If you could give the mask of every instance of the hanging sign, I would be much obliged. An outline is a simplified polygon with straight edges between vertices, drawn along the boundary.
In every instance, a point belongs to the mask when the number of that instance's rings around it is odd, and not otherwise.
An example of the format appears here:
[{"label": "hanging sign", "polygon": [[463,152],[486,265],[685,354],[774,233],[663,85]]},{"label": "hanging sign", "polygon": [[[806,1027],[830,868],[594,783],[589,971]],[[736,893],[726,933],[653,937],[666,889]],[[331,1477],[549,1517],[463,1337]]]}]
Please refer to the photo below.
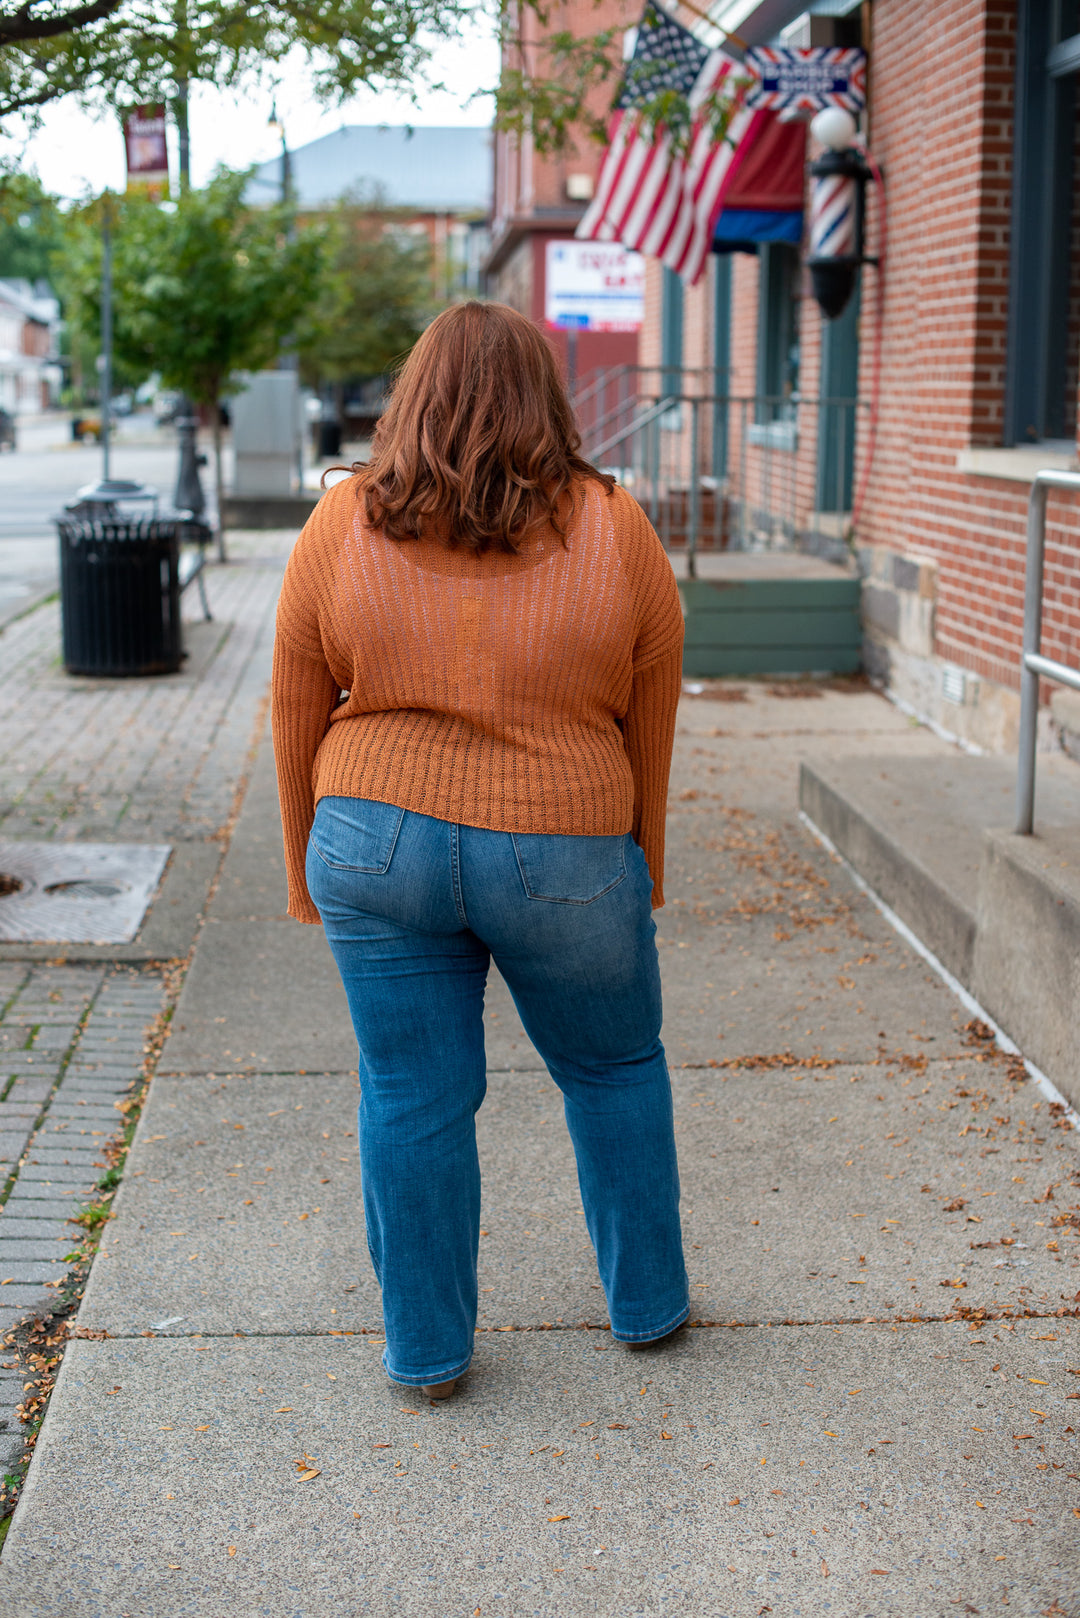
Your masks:
[{"label": "hanging sign", "polygon": [[596,332],[637,332],[644,318],[645,265],[642,256],[617,244],[557,239],[546,244],[545,323],[549,328]]},{"label": "hanging sign", "polygon": [[169,177],[166,132],[166,107],[162,104],[149,104],[130,109],[124,118],[124,131],[127,166],[127,191],[149,193],[156,200],[168,190]]},{"label": "hanging sign", "polygon": [[746,93],[746,106],[755,109],[816,112],[829,107],[838,107],[853,113],[859,112],[866,104],[866,53],[860,48],[821,47],[802,49],[752,47],[746,51],[745,64],[757,80]]}]

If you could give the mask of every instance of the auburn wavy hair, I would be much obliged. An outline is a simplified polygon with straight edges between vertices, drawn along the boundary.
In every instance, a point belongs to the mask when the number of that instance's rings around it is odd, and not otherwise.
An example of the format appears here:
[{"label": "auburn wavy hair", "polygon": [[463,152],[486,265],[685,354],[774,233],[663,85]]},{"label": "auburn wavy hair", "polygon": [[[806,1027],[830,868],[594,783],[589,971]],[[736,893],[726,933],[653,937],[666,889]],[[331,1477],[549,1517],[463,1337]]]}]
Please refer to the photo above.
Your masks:
[{"label": "auburn wavy hair", "polygon": [[615,481],[579,457],[581,438],[550,346],[534,323],[506,305],[471,301],[444,310],[422,334],[401,369],[388,406],[376,427],[371,460],[352,469],[361,475],[359,493],[367,522],[397,541],[432,537],[452,548],[515,553],[530,530],[549,522],[563,538],[572,508],[571,480],[592,477],[610,492]]}]

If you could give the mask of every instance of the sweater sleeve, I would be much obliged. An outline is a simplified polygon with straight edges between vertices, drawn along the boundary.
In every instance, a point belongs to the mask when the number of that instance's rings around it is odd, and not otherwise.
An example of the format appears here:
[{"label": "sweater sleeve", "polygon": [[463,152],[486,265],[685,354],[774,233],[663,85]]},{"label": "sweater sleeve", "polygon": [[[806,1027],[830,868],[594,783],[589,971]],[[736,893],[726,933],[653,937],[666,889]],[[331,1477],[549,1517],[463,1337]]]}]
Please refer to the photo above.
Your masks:
[{"label": "sweater sleeve", "polygon": [[653,881],[653,907],[664,905],[663,879],[668,786],[682,676],[683,620],[678,589],[671,564],[656,534],[639,506],[627,496],[640,568],[641,610],[633,657],[633,676],[630,700],[624,722],[624,738],[634,783],[633,835],[646,856]]},{"label": "sweater sleeve", "polygon": [[298,578],[302,563],[295,551],[288,567],[278,607],[271,688],[273,738],[289,895],[288,914],[305,923],[320,925],[320,916],[308,892],[305,875],[307,844],[314,817],[314,765],[317,751],[329,728],[331,716],[340,699],[340,688],[321,651],[315,603]]},{"label": "sweater sleeve", "polygon": [[633,676],[632,693],[624,724],[624,737],[634,782],[633,836],[645,854],[653,881],[653,908],[664,905],[663,884],[667,795],[678,702],[681,689],[681,636],[679,644]]}]

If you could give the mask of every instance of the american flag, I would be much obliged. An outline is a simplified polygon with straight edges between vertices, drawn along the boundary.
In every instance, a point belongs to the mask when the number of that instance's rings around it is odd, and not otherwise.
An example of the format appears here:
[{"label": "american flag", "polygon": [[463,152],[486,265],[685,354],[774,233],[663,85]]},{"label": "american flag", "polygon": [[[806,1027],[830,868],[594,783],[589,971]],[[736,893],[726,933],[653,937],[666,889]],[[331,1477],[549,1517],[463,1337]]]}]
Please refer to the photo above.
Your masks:
[{"label": "american flag", "polygon": [[765,115],[744,109],[741,92],[736,92],[735,109],[723,137],[718,140],[707,117],[695,115],[685,143],[678,143],[664,126],[649,123],[639,108],[666,89],[687,96],[692,108],[698,108],[739,71],[736,63],[719,50],[708,51],[688,30],[649,0],[609,128],[609,145],[602,164],[596,195],[575,233],[579,239],[613,241],[660,260],[691,285],[701,278],[726,186],[734,172],[733,160],[742,140]]}]

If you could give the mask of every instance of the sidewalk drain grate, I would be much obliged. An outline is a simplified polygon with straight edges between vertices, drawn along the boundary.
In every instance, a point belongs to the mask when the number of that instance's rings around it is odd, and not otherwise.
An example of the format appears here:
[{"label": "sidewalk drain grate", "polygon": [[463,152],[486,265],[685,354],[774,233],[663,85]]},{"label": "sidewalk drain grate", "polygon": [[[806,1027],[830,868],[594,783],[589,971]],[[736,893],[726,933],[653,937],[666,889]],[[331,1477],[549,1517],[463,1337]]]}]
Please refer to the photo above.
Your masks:
[{"label": "sidewalk drain grate", "polygon": [[0,942],[77,943],[129,943],[134,940],[159,882],[171,849],[170,845],[79,843],[0,842]]}]

